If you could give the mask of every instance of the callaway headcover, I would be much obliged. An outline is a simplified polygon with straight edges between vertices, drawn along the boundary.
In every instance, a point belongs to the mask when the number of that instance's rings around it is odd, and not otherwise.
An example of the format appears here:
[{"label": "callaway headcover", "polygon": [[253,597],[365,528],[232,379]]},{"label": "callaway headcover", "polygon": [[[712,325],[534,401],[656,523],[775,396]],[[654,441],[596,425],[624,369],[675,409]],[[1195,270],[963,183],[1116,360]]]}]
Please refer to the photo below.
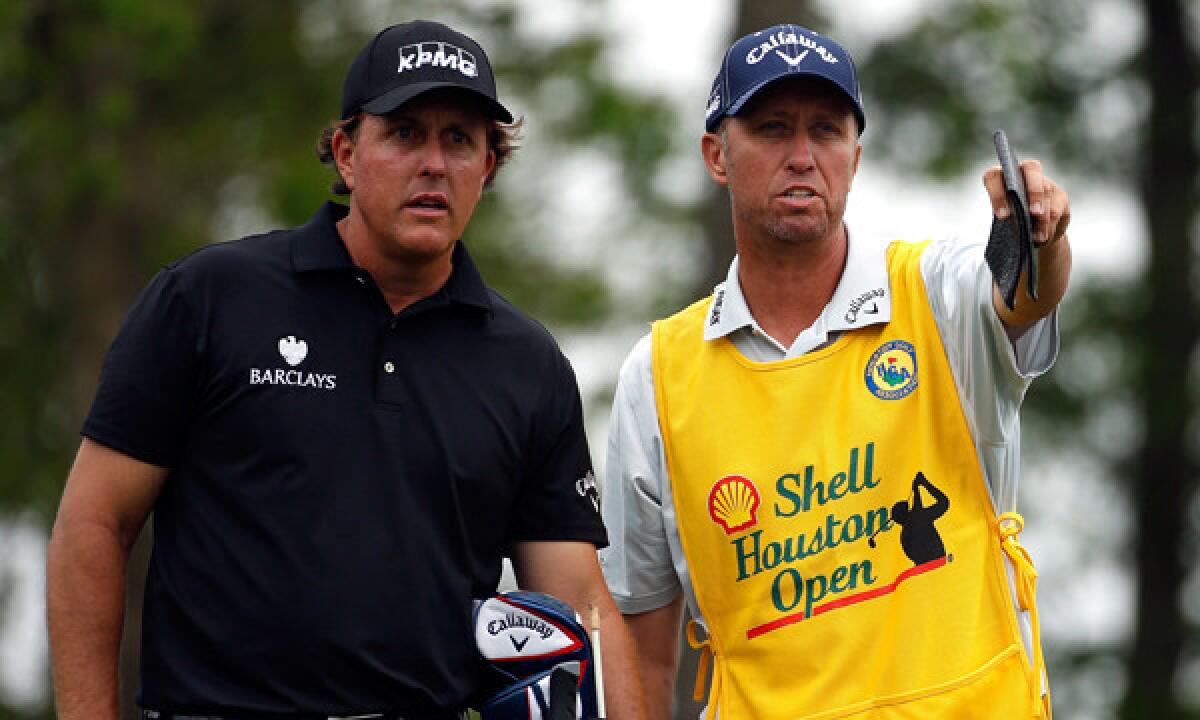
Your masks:
[{"label": "callaway headcover", "polygon": [[567,662],[506,687],[484,703],[479,709],[481,720],[580,720],[584,718],[579,700],[579,663]]},{"label": "callaway headcover", "polygon": [[589,636],[573,607],[549,595],[526,590],[498,594],[476,602],[474,614],[474,633],[477,647],[486,664],[506,685],[479,708],[483,720],[552,719],[550,697],[555,690],[560,692],[566,677],[570,677],[576,689],[573,705],[576,710],[568,717],[597,718],[596,695]]}]

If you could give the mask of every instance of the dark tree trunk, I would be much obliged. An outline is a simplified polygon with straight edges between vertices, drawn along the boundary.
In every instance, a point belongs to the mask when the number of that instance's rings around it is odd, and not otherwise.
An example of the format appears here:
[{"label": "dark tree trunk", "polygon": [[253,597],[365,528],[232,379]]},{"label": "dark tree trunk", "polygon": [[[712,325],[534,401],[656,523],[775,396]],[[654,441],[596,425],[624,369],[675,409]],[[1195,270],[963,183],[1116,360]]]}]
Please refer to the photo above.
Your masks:
[{"label": "dark tree trunk", "polygon": [[1189,367],[1197,341],[1196,299],[1188,284],[1195,260],[1189,233],[1197,208],[1195,179],[1200,172],[1195,141],[1195,89],[1200,83],[1195,55],[1186,38],[1187,14],[1181,0],[1144,0],[1146,31],[1142,70],[1150,93],[1150,109],[1143,146],[1140,191],[1151,239],[1145,282],[1146,305],[1134,322],[1143,352],[1138,377],[1138,393],[1146,436],[1133,461],[1132,495],[1135,505],[1135,538],[1136,614],[1133,646],[1128,668],[1129,686],[1120,712],[1124,720],[1167,720],[1189,717],[1174,694],[1188,626],[1180,608],[1186,566],[1183,554],[1187,507],[1196,487],[1194,462],[1188,456],[1187,429],[1190,416]]}]

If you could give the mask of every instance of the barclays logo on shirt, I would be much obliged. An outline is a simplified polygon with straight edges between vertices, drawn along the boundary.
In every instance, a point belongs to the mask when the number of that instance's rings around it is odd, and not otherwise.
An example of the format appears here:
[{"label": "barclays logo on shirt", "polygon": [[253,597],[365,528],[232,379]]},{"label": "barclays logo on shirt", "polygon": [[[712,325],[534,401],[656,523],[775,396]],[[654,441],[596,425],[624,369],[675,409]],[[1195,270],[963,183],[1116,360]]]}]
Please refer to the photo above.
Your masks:
[{"label": "barclays logo on shirt", "polygon": [[[336,388],[337,378],[336,374],[328,374],[278,367],[272,368],[268,367],[260,368],[255,367],[250,369],[249,381],[251,386],[264,385],[277,385],[299,387],[308,387],[324,390],[332,390]],[[308,345],[306,341],[293,335],[281,337],[277,344],[279,354],[288,366],[294,367],[302,363],[308,355]]]}]

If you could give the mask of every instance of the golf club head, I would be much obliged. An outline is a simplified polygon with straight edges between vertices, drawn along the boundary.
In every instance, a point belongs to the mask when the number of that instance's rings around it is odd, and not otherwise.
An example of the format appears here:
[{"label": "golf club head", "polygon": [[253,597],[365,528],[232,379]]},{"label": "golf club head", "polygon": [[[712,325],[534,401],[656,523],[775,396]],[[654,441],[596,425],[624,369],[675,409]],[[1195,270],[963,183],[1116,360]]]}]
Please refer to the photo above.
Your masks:
[{"label": "golf club head", "polygon": [[547,594],[528,591],[514,591],[495,595],[475,602],[474,633],[477,647],[496,681],[488,685],[512,688],[512,681],[520,682],[535,677],[548,680],[551,670],[574,662],[578,702],[584,717],[596,717],[598,710],[595,669],[590,638],[575,610],[567,604]]},{"label": "golf club head", "polygon": [[503,689],[477,708],[481,720],[585,720],[577,692],[579,679],[580,663],[572,661],[551,668],[522,679]]}]

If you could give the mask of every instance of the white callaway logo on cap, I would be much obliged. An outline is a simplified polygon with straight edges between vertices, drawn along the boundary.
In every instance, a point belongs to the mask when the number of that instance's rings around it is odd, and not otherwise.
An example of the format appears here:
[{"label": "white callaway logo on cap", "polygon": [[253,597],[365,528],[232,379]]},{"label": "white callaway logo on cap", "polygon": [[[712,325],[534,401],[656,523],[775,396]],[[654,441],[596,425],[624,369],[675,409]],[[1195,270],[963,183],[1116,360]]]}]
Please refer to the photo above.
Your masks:
[{"label": "white callaway logo on cap", "polygon": [[807,54],[807,50],[798,57],[792,58],[777,50],[781,45],[799,45],[816,51],[825,62],[835,65],[838,61],[836,56],[824,46],[801,33],[781,30],[772,35],[765,41],[753,48],[747,53],[746,62],[751,65],[756,64],[764,59],[772,50],[776,50],[780,56],[792,65],[796,65]]},{"label": "white callaway logo on cap", "polygon": [[709,105],[706,109],[706,118],[712,116],[716,111],[720,109],[721,99],[719,94],[714,94],[710,99]]},{"label": "white callaway logo on cap", "polygon": [[450,43],[434,41],[406,45],[399,48],[399,60],[398,73],[415,70],[425,66],[446,67],[456,69],[466,77],[476,77],[477,73],[476,61],[474,55]]}]

